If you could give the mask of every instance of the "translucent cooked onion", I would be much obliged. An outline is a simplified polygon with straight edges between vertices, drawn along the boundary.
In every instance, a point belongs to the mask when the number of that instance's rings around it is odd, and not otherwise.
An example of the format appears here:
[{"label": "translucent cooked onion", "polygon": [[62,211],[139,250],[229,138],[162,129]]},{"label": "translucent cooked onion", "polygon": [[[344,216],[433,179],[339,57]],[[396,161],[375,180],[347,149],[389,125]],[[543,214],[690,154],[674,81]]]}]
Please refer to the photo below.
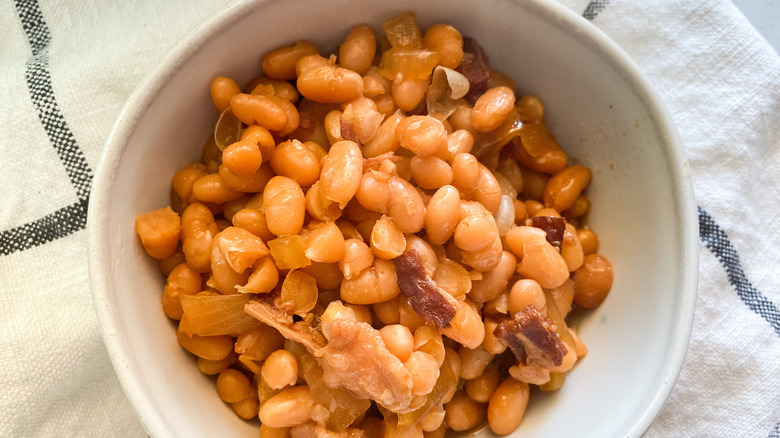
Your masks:
[{"label": "translucent cooked onion", "polygon": [[505,145],[511,141],[514,137],[518,135],[523,125],[517,110],[513,108],[503,123],[496,129],[487,133],[482,134],[475,136],[475,143],[471,153],[478,158],[485,156],[490,153],[499,151]]},{"label": "translucent cooked onion", "polygon": [[220,151],[222,151],[228,146],[238,141],[241,137],[243,130],[242,122],[235,116],[230,108],[227,108],[221,115],[215,126],[214,137],[215,142]]},{"label": "translucent cooked onion", "polygon": [[426,100],[427,109],[429,115],[438,119],[443,120],[455,112],[460,99],[468,93],[469,89],[469,83],[467,78],[462,74],[454,70],[440,66],[437,66],[434,70],[431,84],[428,89]]},{"label": "translucent cooked onion", "polygon": [[495,220],[500,236],[502,236],[514,225],[515,213],[513,198],[510,196],[506,194],[502,195],[500,204],[495,216]]}]

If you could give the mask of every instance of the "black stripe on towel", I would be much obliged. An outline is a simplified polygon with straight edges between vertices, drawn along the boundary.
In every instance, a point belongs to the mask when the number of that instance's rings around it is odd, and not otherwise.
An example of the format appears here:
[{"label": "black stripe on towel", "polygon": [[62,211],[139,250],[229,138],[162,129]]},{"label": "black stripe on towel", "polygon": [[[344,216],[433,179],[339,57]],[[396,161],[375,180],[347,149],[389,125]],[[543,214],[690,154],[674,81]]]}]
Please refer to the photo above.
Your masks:
[{"label": "black stripe on towel", "polygon": [[768,436],[768,438],[780,438],[780,422],[779,422],[777,423],[776,423],[773,429]]},{"label": "black stripe on towel", "polygon": [[62,208],[42,218],[10,230],[0,232],[0,256],[23,250],[64,237],[85,227],[88,200],[93,174],[61,112],[54,94],[49,67],[49,45],[51,41],[51,35],[37,0],[16,0],[15,4],[18,16],[30,45],[32,53],[26,64],[26,80],[31,99],[41,123],[65,170],[79,200],[75,204]]},{"label": "black stripe on towel", "polygon": [[699,207],[698,211],[700,238],[707,248],[714,254],[726,271],[729,282],[745,305],[769,323],[780,337],[780,311],[770,300],[754,287],[746,277],[742,268],[739,256],[725,232],[720,228],[706,211]]},{"label": "black stripe on towel", "polygon": [[6,231],[0,232],[0,255],[6,255],[31,248],[69,235],[84,228],[86,224],[86,216],[88,200],[84,199],[76,203],[56,211],[40,219]]},{"label": "black stripe on towel", "polygon": [[583,13],[583,17],[589,20],[593,20],[610,2],[610,0],[592,0],[587,6]]}]

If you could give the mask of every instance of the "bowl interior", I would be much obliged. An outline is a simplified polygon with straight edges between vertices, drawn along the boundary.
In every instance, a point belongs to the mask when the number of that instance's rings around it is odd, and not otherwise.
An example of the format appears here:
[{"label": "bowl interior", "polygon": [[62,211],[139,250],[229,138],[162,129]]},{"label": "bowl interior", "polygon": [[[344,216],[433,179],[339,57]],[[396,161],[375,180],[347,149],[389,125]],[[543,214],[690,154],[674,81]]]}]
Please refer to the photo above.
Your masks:
[{"label": "bowl interior", "polygon": [[194,358],[177,345],[173,325],[161,312],[160,299],[163,283],[156,263],[144,255],[132,228],[135,215],[168,204],[169,181],[174,172],[200,155],[201,148],[216,119],[208,92],[210,81],[216,75],[230,76],[241,84],[257,74],[262,53],[301,38],[316,42],[324,54],[334,49],[354,23],[368,23],[379,31],[382,20],[406,10],[416,10],[421,26],[446,21],[484,46],[493,66],[516,80],[520,94],[538,94],[546,105],[546,121],[569,156],[595,171],[589,194],[593,206],[588,225],[600,235],[600,251],[614,265],[615,281],[611,295],[601,307],[585,317],[579,328],[591,354],[574,368],[561,392],[534,395],[517,436],[639,436],[655,417],[679,371],[690,331],[695,290],[696,234],[693,198],[676,134],[653,92],[615,45],[583,20],[551,2],[533,1],[483,0],[476,9],[470,0],[367,2],[352,0],[299,0],[294,2],[272,1],[234,7],[200,28],[135,92],[113,133],[95,183],[89,217],[90,267],[96,304],[106,343],[127,394],[151,436],[257,436],[256,424],[242,422],[217,398],[212,380],[198,372]]}]

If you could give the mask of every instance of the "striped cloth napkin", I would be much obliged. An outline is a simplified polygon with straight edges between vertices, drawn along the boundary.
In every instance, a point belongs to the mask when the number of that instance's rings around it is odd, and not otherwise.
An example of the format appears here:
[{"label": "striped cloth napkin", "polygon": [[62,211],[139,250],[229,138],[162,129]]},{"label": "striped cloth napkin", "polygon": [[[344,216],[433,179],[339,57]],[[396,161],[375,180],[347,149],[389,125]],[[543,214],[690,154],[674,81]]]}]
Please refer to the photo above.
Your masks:
[{"label": "striped cloth napkin", "polygon": [[[108,0],[17,0],[0,4],[0,127],[0,162],[5,170],[0,175],[0,348],[0,436],[137,437],[146,436],[117,381],[100,336],[88,284],[85,221],[91,181],[106,138],[130,92],[186,32],[225,6],[218,0],[187,0],[119,2]],[[647,437],[780,437],[780,276],[776,275],[780,254],[780,73],[780,59],[729,0],[560,0],[609,35],[633,58],[662,95],[678,127],[686,149],[699,208],[701,247],[699,293],[690,349],[675,388]]]}]

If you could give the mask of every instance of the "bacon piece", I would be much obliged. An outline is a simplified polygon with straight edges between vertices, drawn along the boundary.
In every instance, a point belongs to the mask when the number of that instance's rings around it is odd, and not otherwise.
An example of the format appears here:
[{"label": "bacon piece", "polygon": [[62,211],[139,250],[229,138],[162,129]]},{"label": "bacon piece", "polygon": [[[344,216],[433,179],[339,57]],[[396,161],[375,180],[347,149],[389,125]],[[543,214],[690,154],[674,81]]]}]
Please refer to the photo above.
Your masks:
[{"label": "bacon piece", "polygon": [[337,301],[330,304],[323,315],[322,329],[328,340],[326,347],[313,351],[323,370],[322,380],[325,385],[332,388],[341,387],[351,391],[355,397],[375,400],[378,404],[394,412],[401,413],[409,411],[413,396],[412,390],[413,382],[411,374],[401,361],[388,350],[378,331],[366,323],[357,321],[352,311]]},{"label": "bacon piece", "polygon": [[255,300],[247,303],[244,308],[245,312],[267,325],[276,329],[286,338],[302,344],[309,349],[316,349],[321,347],[324,343],[321,334],[306,321],[302,321],[294,322],[293,317],[292,308],[285,312],[285,304],[278,300],[273,304],[264,300]]},{"label": "bacon piece", "polygon": [[473,39],[467,37],[463,39],[463,49],[464,55],[460,65],[455,70],[464,75],[469,80],[469,91],[465,97],[468,102],[473,105],[477,98],[483,94],[487,89],[487,84],[491,74],[491,67],[487,56],[481,46]]},{"label": "bacon piece", "polygon": [[341,137],[345,140],[349,140],[359,144],[358,136],[351,122],[347,120],[342,116],[340,119],[340,129]]},{"label": "bacon piece", "polygon": [[546,234],[546,239],[552,246],[560,248],[561,244],[562,244],[566,223],[565,219],[561,217],[541,216],[536,216],[531,219],[532,226],[543,230]]},{"label": "bacon piece", "polygon": [[433,280],[425,271],[420,255],[414,250],[409,250],[393,260],[395,266],[398,283],[402,293],[408,298],[413,309],[422,317],[433,324],[439,329],[449,326],[449,322],[455,317],[456,309],[443,295],[437,284]]},{"label": "bacon piece", "polygon": [[524,311],[516,313],[514,319],[501,322],[494,330],[494,336],[511,349],[520,364],[548,368],[561,365],[567,350],[557,333],[555,323],[551,320],[542,316],[534,306],[528,306]]}]

